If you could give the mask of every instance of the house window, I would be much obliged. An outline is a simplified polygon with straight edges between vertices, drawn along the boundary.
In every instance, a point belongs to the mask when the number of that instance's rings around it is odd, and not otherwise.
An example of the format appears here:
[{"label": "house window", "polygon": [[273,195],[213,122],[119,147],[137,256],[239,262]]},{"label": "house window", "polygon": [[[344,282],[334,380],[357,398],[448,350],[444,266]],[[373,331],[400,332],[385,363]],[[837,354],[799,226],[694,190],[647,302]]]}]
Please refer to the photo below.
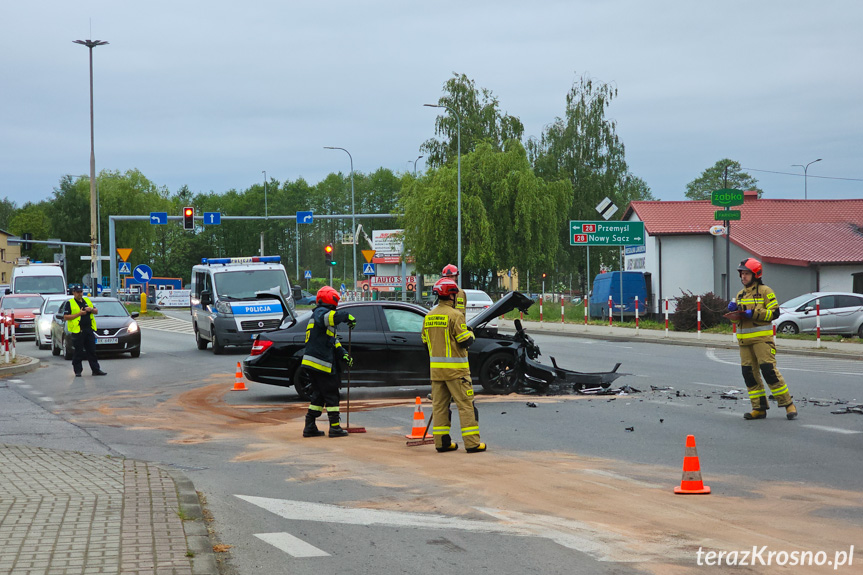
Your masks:
[{"label": "house window", "polygon": [[2,272],[2,279],[0,279],[0,282],[1,280],[4,284],[6,281],[6,271]]}]

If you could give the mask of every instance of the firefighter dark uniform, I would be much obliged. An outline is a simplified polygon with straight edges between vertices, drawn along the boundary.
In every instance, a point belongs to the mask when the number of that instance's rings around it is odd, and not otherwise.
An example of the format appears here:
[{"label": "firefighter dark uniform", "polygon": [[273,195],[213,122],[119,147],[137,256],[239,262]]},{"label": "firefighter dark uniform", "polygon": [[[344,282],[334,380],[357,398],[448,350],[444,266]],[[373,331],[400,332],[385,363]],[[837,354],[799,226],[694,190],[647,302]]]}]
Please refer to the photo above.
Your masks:
[{"label": "firefighter dark uniform", "polygon": [[335,311],[340,297],[337,291],[325,285],[317,294],[317,305],[307,326],[305,340],[306,344],[302,364],[310,376],[312,384],[309,407],[305,418],[304,437],[323,436],[324,432],[318,430],[315,421],[326,408],[330,425],[328,437],[341,437],[349,433],[340,427],[340,369],[339,360],[343,360],[352,366],[352,359],[344,349],[336,336],[336,325],[346,322],[351,330],[356,324],[354,317],[346,311]]},{"label": "firefighter dark uniform", "polygon": [[[459,287],[458,291],[455,298],[455,304],[454,306],[456,310],[461,312],[465,317],[466,313],[466,293]],[[457,283],[459,272],[458,268],[452,264],[447,264],[442,270],[442,278],[448,278]]]},{"label": "firefighter dark uniform", "polygon": [[773,291],[761,282],[761,263],[752,258],[743,261],[738,269],[742,276],[747,271],[752,274],[752,281],[737,294],[736,301],[729,304],[729,310],[745,312],[745,316],[737,322],[736,335],[740,351],[742,372],[753,411],[744,414],[745,419],[764,419],[769,408],[764,385],[765,381],[779,407],[785,407],[787,419],[796,419],[797,412],[785,380],[777,368],[772,322],[779,314],[779,305]]},{"label": "firefighter dark uniform", "polygon": [[440,452],[455,451],[459,446],[451,440],[449,406],[451,401],[455,402],[458,410],[462,436],[467,451],[472,453],[486,451],[486,445],[480,441],[479,427],[473,402],[474,393],[472,388],[467,348],[474,340],[474,335],[466,326],[464,316],[454,308],[454,298],[459,288],[451,279],[443,278],[434,285],[434,293],[439,296],[439,304],[425,317],[421,340],[428,346],[430,361],[430,375],[432,386],[433,410],[433,435],[436,448]]}]

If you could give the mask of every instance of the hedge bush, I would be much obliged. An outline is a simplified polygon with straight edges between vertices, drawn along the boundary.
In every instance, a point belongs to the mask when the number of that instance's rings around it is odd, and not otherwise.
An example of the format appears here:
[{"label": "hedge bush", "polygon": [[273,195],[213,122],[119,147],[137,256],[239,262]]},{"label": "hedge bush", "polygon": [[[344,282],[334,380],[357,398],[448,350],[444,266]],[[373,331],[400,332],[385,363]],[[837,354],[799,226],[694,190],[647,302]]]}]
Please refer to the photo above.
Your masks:
[{"label": "hedge bush", "polygon": [[[692,331],[697,330],[697,294],[683,290],[683,295],[677,298],[676,312],[670,318],[675,331]],[[722,316],[727,312],[728,300],[718,297],[712,291],[701,295],[701,325],[703,330],[729,321]]]}]

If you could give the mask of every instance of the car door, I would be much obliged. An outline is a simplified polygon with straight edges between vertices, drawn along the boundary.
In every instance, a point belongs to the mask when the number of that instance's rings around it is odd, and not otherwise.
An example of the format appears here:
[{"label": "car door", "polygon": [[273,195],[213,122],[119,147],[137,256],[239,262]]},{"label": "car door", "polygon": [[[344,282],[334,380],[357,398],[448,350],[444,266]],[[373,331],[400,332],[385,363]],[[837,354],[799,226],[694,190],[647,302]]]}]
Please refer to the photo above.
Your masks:
[{"label": "car door", "polygon": [[392,381],[392,386],[410,382],[419,383],[426,385],[430,383],[428,350],[421,338],[421,334],[425,315],[421,310],[404,307],[383,305],[381,309],[385,335],[389,350],[388,357],[388,374]]},{"label": "car door", "polygon": [[835,306],[833,315],[834,325],[833,331],[842,334],[852,334],[856,333],[859,322],[860,313],[863,308],[863,298],[857,296],[847,295],[835,295]]},{"label": "car door", "polygon": [[[344,310],[353,315],[356,320],[356,326],[353,330],[349,330],[346,324],[338,324],[337,329],[337,335],[344,349],[349,351],[354,360],[350,375],[352,384],[367,386],[380,386],[389,384],[385,375],[387,360],[387,343],[379,321],[376,306],[368,304],[346,306]],[[347,384],[347,372],[346,367],[342,374],[342,385]]]},{"label": "car door", "polygon": [[817,297],[820,308],[820,313],[816,308],[816,297],[809,301],[798,307],[795,314],[798,318],[799,326],[801,332],[816,332],[816,323],[820,321],[821,331],[828,332],[833,323],[832,312],[834,305],[834,296],[830,295]]}]

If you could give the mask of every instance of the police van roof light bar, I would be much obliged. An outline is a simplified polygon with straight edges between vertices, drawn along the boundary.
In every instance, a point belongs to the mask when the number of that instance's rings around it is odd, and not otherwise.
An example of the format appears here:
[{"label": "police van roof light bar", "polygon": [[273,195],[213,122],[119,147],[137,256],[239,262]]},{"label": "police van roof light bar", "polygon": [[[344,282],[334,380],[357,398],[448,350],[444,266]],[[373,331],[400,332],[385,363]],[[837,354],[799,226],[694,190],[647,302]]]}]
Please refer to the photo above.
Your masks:
[{"label": "police van roof light bar", "polygon": [[236,264],[259,263],[280,263],[282,257],[278,256],[253,256],[251,257],[214,258],[202,258],[201,262],[208,265],[213,264]]}]

